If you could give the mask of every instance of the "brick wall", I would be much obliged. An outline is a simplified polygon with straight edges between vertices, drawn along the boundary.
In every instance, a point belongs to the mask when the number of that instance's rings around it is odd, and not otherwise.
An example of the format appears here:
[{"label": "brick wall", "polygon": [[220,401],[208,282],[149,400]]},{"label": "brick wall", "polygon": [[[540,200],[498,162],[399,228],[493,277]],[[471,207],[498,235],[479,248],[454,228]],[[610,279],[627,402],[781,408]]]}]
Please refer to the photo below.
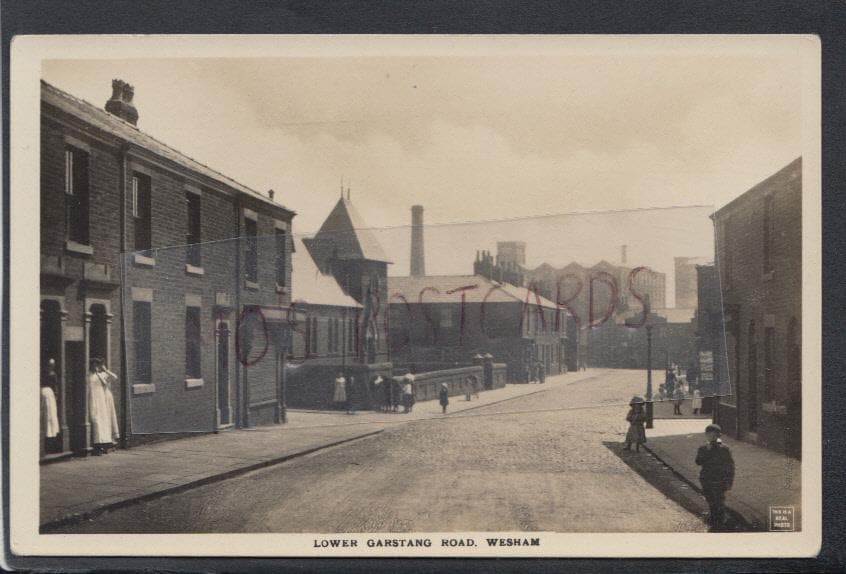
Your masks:
[{"label": "brick wall", "polygon": [[[228,345],[221,348],[228,353],[230,422],[237,424],[273,422],[278,416],[277,339],[271,336],[257,342],[263,360],[242,356],[248,367],[239,362],[235,343],[242,311],[246,306],[289,306],[290,291],[276,286],[276,222],[284,222],[290,239],[292,212],[245,194],[134,146],[125,152],[119,140],[45,103],[42,109],[41,216],[42,298],[58,301],[67,314],[62,331],[68,341],[85,338],[84,312],[94,304],[103,304],[112,315],[108,360],[111,370],[121,373],[120,356],[124,342],[127,350],[126,380],[114,392],[120,416],[124,391],[131,397],[129,433],[136,434],[215,430],[218,424],[218,400],[226,404],[226,393],[217,389],[217,329],[221,320],[227,323],[231,334]],[[71,144],[88,154],[90,248],[68,250],[64,184],[64,149]],[[127,250],[133,250],[136,220],[131,215],[133,173],[149,178],[151,185],[152,250],[139,254],[121,255],[121,211],[127,212],[125,234]],[[133,299],[151,300],[152,374],[149,386],[134,380]],[[187,220],[186,192],[190,189],[201,195],[201,267],[187,266],[186,242]],[[259,278],[255,285],[246,284],[243,266],[246,245],[242,239],[245,209],[254,213],[257,220]],[[200,307],[200,377],[186,373],[186,307]],[[84,380],[62,383],[78,394],[84,391]],[[290,240],[286,276],[285,286],[290,286]],[[125,205],[121,206],[122,181],[125,186]],[[125,297],[125,309],[121,309],[121,288]],[[127,328],[121,330],[122,310]]]},{"label": "brick wall", "polygon": [[531,303],[527,309],[522,302],[491,302],[484,305],[477,303],[465,303],[463,329],[461,322],[461,303],[414,304],[415,297],[405,293],[409,306],[395,298],[390,305],[390,334],[391,356],[395,363],[410,365],[418,372],[440,369],[447,364],[469,364],[477,353],[490,353],[496,361],[508,364],[509,382],[522,381],[526,359],[543,361],[549,375],[566,371],[565,331],[568,319],[562,311],[556,331],[556,312],[552,309],[543,309],[544,321],[535,313],[537,308]]},{"label": "brick wall", "polygon": [[[58,406],[64,410],[71,437],[65,437],[65,448],[85,451],[84,408],[85,376],[72,376],[69,370],[74,358],[87,370],[88,354],[104,354],[111,371],[121,374],[120,304],[118,284],[120,264],[120,245],[119,198],[120,167],[116,144],[92,138],[82,127],[45,105],[42,109],[40,212],[40,249],[42,272],[41,291],[42,299],[57,300],[67,315],[58,334],[42,334],[49,339],[55,335],[56,348],[42,348],[42,353],[52,355],[57,361],[61,387],[66,396],[65,404]],[[89,186],[89,253],[68,249],[64,152],[68,145],[88,155]],[[92,305],[103,305],[112,316],[109,331],[108,353],[95,349],[87,351],[85,313],[91,311]],[[113,390],[117,411],[121,414],[123,397],[120,384]],[[66,357],[63,353],[70,348],[78,357]]]},{"label": "brick wall", "polygon": [[[735,398],[737,413],[725,422],[733,434],[797,456],[800,450],[801,382],[796,357],[801,338],[801,158],[797,160],[718,211],[715,216],[717,237],[716,257],[721,279],[726,318],[728,364]],[[764,229],[766,201],[771,201],[770,242],[770,270],[765,269]],[[769,329],[770,353],[766,350]]]}]

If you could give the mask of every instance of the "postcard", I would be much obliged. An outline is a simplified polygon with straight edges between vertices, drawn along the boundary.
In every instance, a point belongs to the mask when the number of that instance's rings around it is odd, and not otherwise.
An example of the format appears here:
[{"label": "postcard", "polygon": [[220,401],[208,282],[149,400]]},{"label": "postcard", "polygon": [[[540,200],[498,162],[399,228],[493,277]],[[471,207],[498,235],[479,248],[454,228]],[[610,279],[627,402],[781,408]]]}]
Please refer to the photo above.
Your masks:
[{"label": "postcard", "polygon": [[820,336],[820,43],[815,36],[23,36],[14,38],[11,57],[10,544],[17,556],[505,557],[803,557],[815,555],[821,542]]}]

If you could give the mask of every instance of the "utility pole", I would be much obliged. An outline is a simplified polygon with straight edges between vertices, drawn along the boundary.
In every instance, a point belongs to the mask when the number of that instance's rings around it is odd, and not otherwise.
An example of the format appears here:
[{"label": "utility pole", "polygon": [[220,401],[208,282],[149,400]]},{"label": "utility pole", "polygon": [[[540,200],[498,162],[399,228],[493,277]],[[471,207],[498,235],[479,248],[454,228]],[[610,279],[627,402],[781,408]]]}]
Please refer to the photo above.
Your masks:
[{"label": "utility pole", "polygon": [[653,428],[653,412],[652,389],[652,375],[651,371],[652,347],[652,325],[648,324],[646,326],[647,340],[647,374],[646,399],[646,415],[647,419],[646,424],[646,428],[650,429]]}]

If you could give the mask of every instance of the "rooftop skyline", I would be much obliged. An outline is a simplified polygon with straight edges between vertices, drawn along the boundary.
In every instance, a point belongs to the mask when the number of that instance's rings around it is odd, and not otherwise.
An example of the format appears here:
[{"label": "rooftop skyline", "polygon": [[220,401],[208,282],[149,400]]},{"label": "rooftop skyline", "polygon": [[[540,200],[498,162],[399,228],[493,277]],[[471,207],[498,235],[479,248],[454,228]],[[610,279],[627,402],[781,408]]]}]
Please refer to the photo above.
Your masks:
[{"label": "rooftop skyline", "polygon": [[149,58],[44,60],[42,79],[101,108],[109,96],[113,77],[134,85],[139,129],[258,192],[275,189],[277,201],[296,211],[294,233],[312,236],[330,212],[343,185],[365,224],[376,231],[395,275],[408,274],[410,205],[421,204],[425,207],[427,271],[431,274],[466,273],[478,248],[494,251],[497,239],[527,241],[527,265],[618,262],[619,245],[628,244],[630,264],[651,266],[673,278],[673,256],[713,257],[712,212],[802,155],[802,71],[800,50],[790,39],[713,43],[675,36],[670,44],[657,39],[627,37],[599,43],[570,38],[535,39],[520,49],[468,49],[477,40],[460,38],[413,53],[376,37],[367,48],[340,48],[318,57],[297,53],[247,58]]}]

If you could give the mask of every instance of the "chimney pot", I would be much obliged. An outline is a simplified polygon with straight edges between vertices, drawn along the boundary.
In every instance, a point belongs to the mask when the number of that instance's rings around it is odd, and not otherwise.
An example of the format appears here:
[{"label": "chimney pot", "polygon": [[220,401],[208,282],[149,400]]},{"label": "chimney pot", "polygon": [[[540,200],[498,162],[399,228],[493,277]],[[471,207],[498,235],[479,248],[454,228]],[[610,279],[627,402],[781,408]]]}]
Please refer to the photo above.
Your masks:
[{"label": "chimney pot", "polygon": [[105,103],[105,110],[110,113],[130,123],[135,126],[138,120],[138,113],[133,103],[134,93],[134,87],[120,79],[113,79],[112,84],[113,92],[111,98]]},{"label": "chimney pot", "polygon": [[275,191],[273,189],[269,189],[268,191],[268,195],[271,200],[273,200],[275,195]]}]

